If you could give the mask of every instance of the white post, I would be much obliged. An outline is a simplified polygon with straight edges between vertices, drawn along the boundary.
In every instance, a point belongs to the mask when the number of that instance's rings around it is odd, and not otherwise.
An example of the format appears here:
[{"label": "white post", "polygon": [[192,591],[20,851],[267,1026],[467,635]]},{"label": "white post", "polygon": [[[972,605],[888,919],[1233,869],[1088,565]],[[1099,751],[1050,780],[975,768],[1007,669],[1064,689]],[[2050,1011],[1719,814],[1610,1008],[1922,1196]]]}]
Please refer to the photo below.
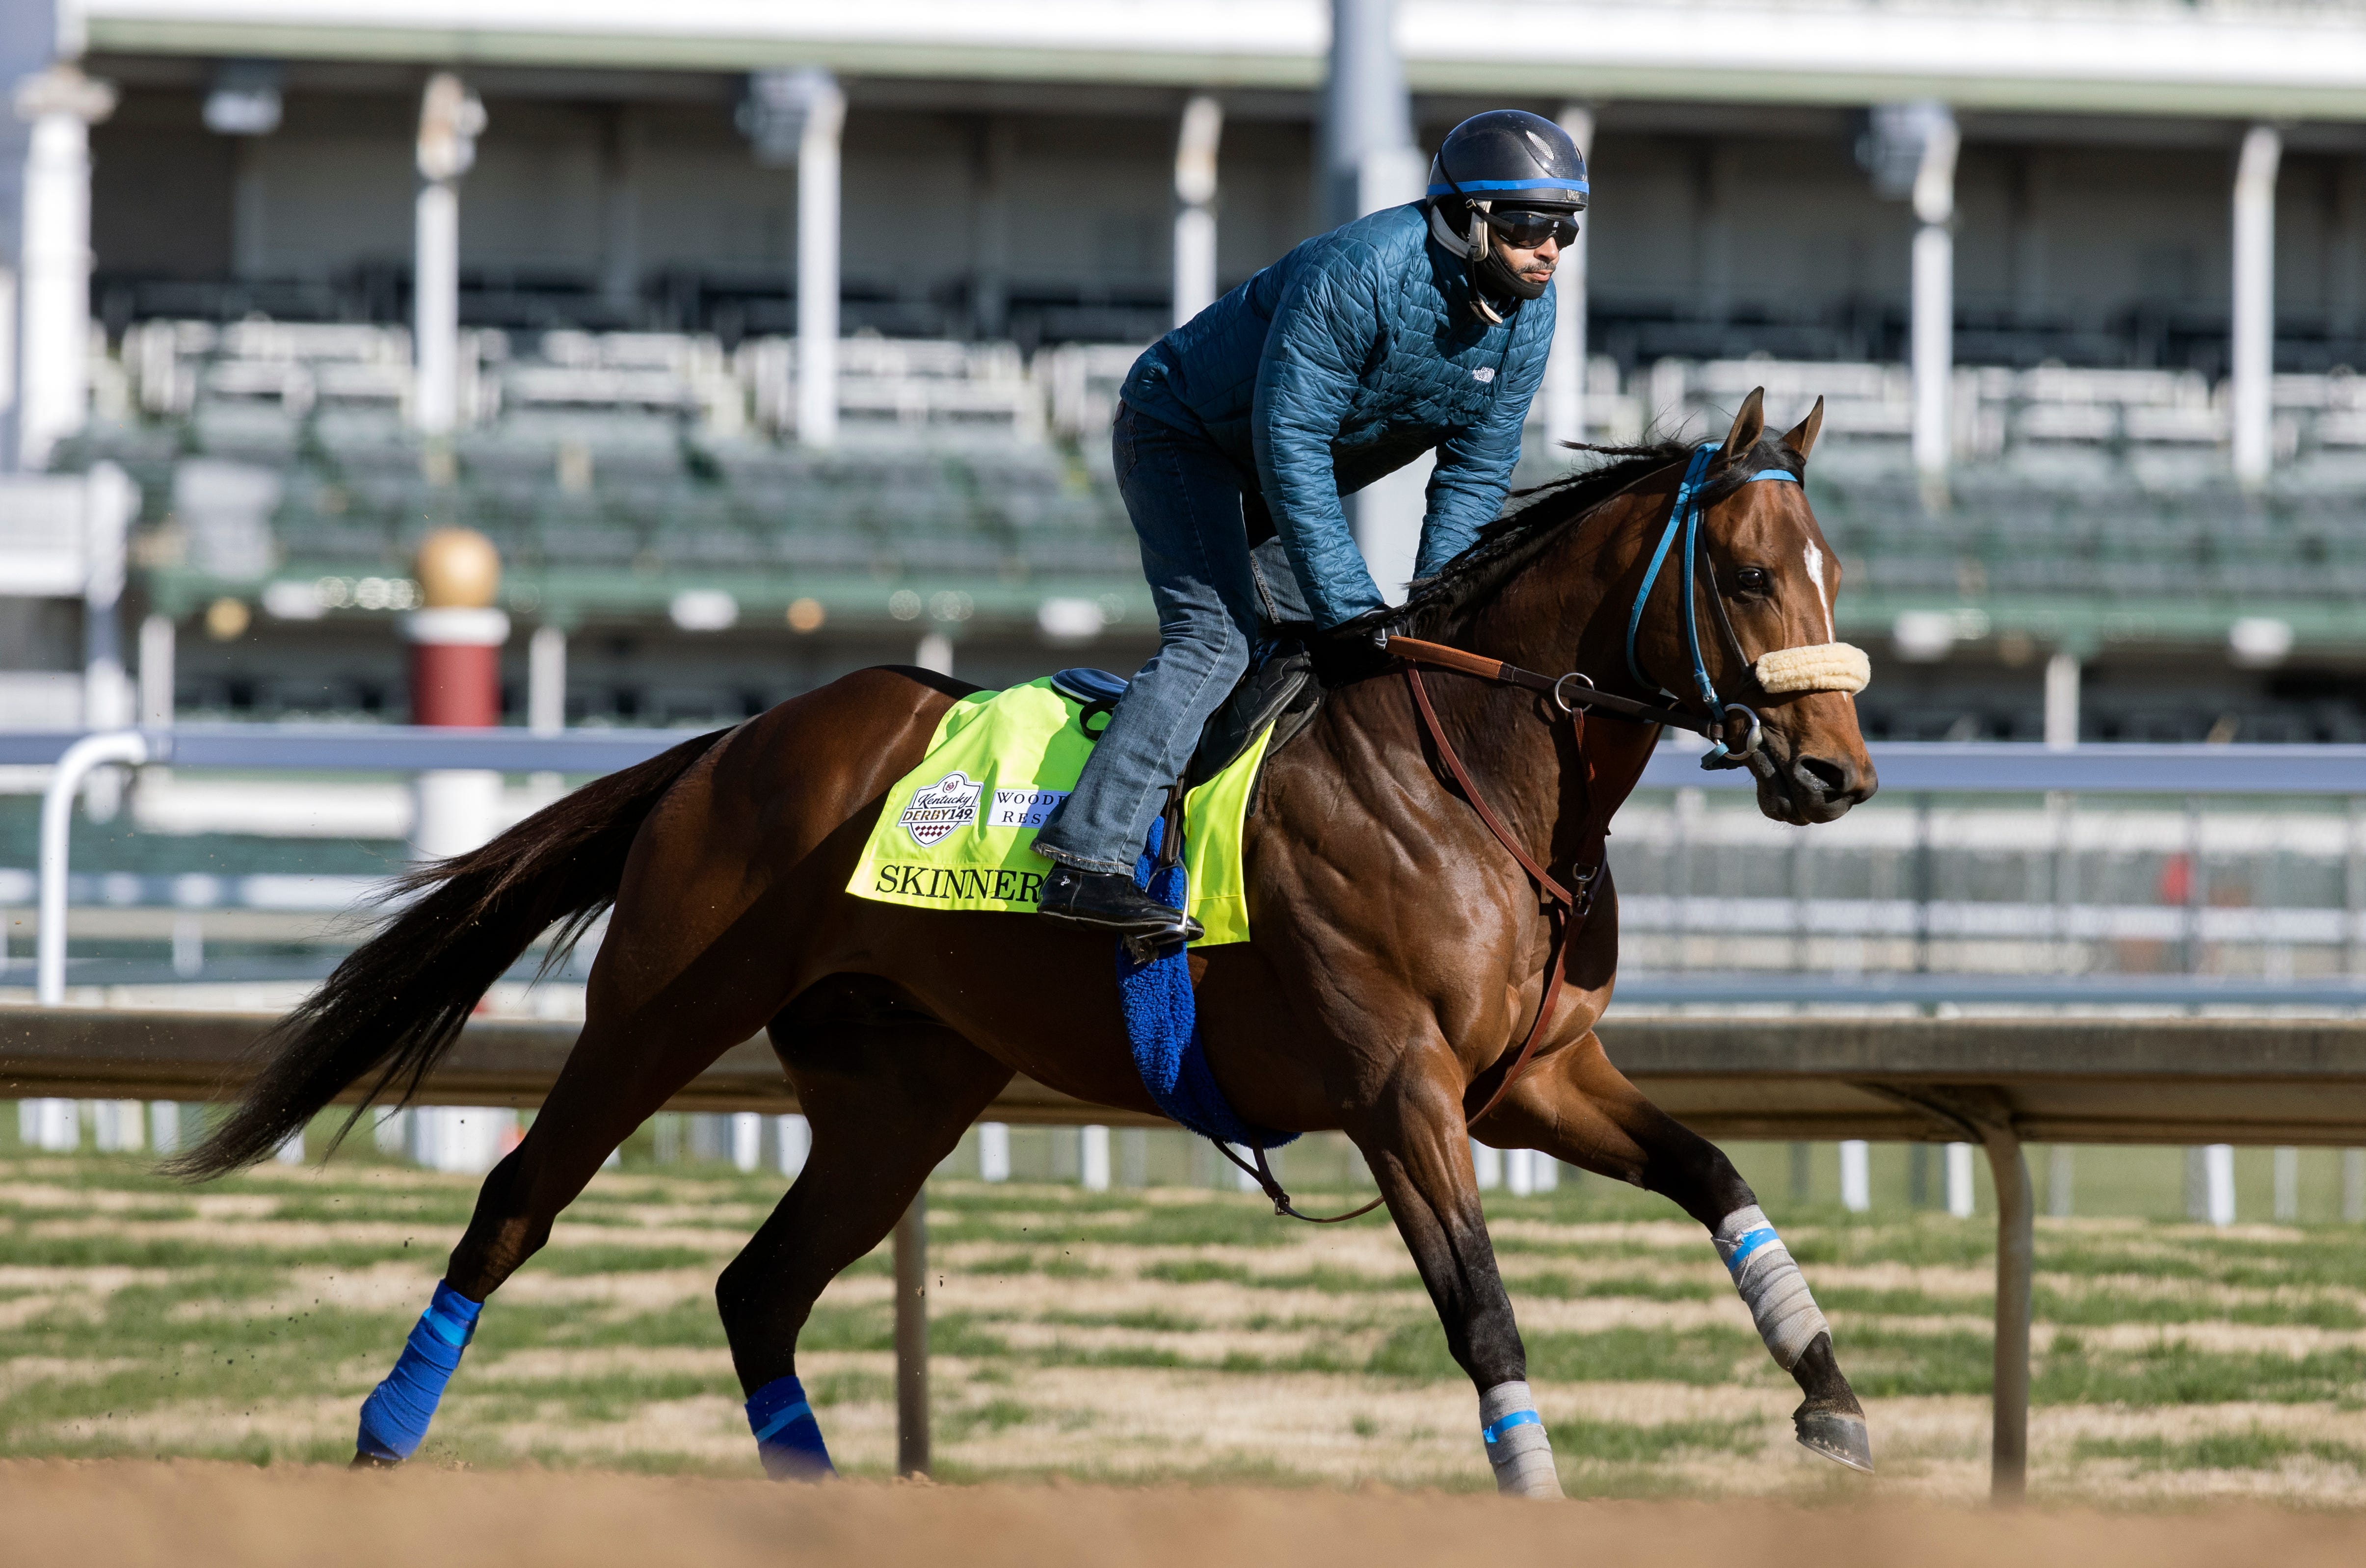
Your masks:
[{"label": "white post", "polygon": [[1426,166],[1414,144],[1409,96],[1395,28],[1397,0],[1332,0],[1332,35],[1323,115],[1321,204],[1333,225],[1421,196]]},{"label": "white post", "polygon": [[[1552,456],[1560,456],[1564,443],[1581,442],[1585,438],[1584,403],[1587,364],[1587,232],[1591,214],[1581,215],[1578,236],[1561,251],[1555,274],[1556,302],[1555,331],[1544,384],[1546,436]],[[1585,156],[1594,143],[1594,117],[1589,108],[1572,104],[1561,110],[1557,119]]]},{"label": "white post", "polygon": [[416,196],[414,284],[414,423],[422,432],[432,435],[448,434],[457,420],[457,194],[451,182],[429,181],[422,184]]},{"label": "white post", "polygon": [[2052,1217],[2067,1218],[2074,1214],[2075,1152],[2073,1145],[2055,1144],[2049,1149],[2047,1189],[2047,1212]]},{"label": "white post", "polygon": [[473,164],[476,138],[486,126],[481,102],[451,73],[439,73],[431,78],[423,94],[415,150],[416,167],[422,181],[416,198],[414,241],[414,387],[412,419],[417,430],[431,436],[448,433],[457,422],[459,396],[458,286],[459,254],[457,183]]},{"label": "white post", "polygon": [[556,735],[565,729],[567,633],[560,627],[546,624],[535,630],[528,644],[528,722],[530,733],[539,735]]},{"label": "white post", "polygon": [[808,73],[805,118],[798,148],[797,322],[799,345],[798,438],[802,444],[818,447],[834,444],[838,426],[837,350],[839,329],[840,193],[841,135],[845,110],[844,94],[826,71]]},{"label": "white post", "polygon": [[128,531],[139,506],[139,491],[121,468],[109,461],[94,465],[84,483],[84,728],[94,730],[123,727],[132,720],[131,706],[121,655],[118,607],[126,578]]},{"label": "white post", "polygon": [[1011,1174],[1009,1128],[1007,1124],[986,1122],[978,1124],[979,1180],[991,1183],[1006,1182]]},{"label": "white post", "polygon": [[2206,1217],[2213,1226],[2223,1227],[2234,1224],[2236,1216],[2236,1187],[2233,1146],[2225,1144],[2204,1146],[2203,1151],[2206,1197]]},{"label": "white post", "polygon": [[32,126],[22,186],[22,366],[18,461],[27,468],[45,467],[57,442],[83,429],[88,409],[89,283],[91,270],[89,126],[111,115],[117,98],[113,86],[88,79],[72,64],[58,64],[18,84],[15,99],[16,113]]},{"label": "white post", "polygon": [[[133,720],[131,694],[123,665],[118,606],[126,577],[129,525],[139,508],[139,490],[122,470],[111,461],[96,464],[84,480],[83,515],[84,562],[84,725],[92,732],[121,729]],[[93,821],[111,822],[119,807],[124,779],[117,769],[102,769],[91,778],[87,809]]]},{"label": "white post", "polygon": [[760,1114],[751,1112],[731,1113],[729,1120],[730,1157],[735,1168],[744,1173],[752,1173],[759,1169],[761,1153],[763,1118]]},{"label": "white post", "polygon": [[496,834],[500,815],[502,776],[496,771],[475,769],[435,769],[416,774],[413,790],[414,812],[409,845],[414,858],[423,861],[450,857],[480,847]]},{"label": "white post", "polygon": [[2272,462],[2272,355],[2273,350],[2275,198],[2282,140],[2275,128],[2262,124],[2248,129],[2239,152],[2233,200],[2232,432],[2234,464],[2237,478],[2248,487],[2265,483]]},{"label": "white post", "polygon": [[2058,651],[2049,657],[2045,675],[2044,742],[2048,750],[2072,750],[2079,745],[2081,666],[2079,656],[2067,651]]},{"label": "white post", "polygon": [[1971,1218],[1975,1206],[1973,1147],[1966,1143],[1951,1143],[1945,1146],[1944,1173],[1946,1206],[1949,1213],[1956,1218]]},{"label": "white post", "polygon": [[1089,1125],[1081,1128],[1080,1153],[1080,1183],[1085,1190],[1096,1192],[1108,1191],[1111,1183],[1111,1158],[1110,1129],[1106,1126]]},{"label": "white post", "polygon": [[810,1154],[812,1137],[810,1123],[805,1115],[794,1114],[771,1117],[775,1171],[782,1176],[794,1179],[800,1174]]},{"label": "white post", "polygon": [[176,630],[175,622],[167,616],[152,613],[143,619],[139,635],[138,689],[139,722],[145,726],[169,727],[175,720],[175,673]]},{"label": "white post", "polygon": [[1911,317],[1912,449],[1916,468],[1928,478],[1944,475],[1952,454],[1953,220],[1955,174],[1960,138],[1951,111],[1942,105],[1931,105],[1925,113],[1921,157],[1912,189],[1912,204],[1919,226],[1913,243]]},{"label": "white post", "polygon": [[159,1157],[177,1153],[181,1147],[182,1107],[177,1102],[157,1101],[147,1103],[149,1145]]},{"label": "white post", "polygon": [[1188,101],[1180,121],[1174,168],[1176,207],[1173,244],[1173,319],[1177,326],[1192,319],[1218,298],[1217,232],[1213,204],[1218,190],[1218,154],[1222,127],[1222,110],[1218,99],[1202,94]]},{"label": "white post", "polygon": [[40,822],[38,871],[39,918],[36,937],[36,999],[41,1005],[53,1006],[63,1003],[66,958],[67,891],[71,819],[75,798],[91,770],[110,764],[141,765],[149,760],[147,739],[137,732],[122,731],[84,736],[68,748],[56,764],[43,796]]},{"label": "white post", "polygon": [[1504,1179],[1504,1152],[1475,1139],[1470,1140],[1477,1185],[1481,1191],[1492,1191],[1501,1188]]},{"label": "white post", "polygon": [[931,631],[921,637],[917,646],[914,662],[918,667],[948,676],[953,673],[953,646],[951,637],[942,632]]},{"label": "white post", "polygon": [[1844,1140],[1839,1145],[1841,1196],[1844,1208],[1851,1213],[1866,1213],[1870,1207],[1869,1144],[1862,1140]]},{"label": "white post", "polygon": [[2292,1147],[2276,1147],[2272,1155],[2273,1184],[2273,1218],[2280,1222],[2296,1222],[2299,1216],[2299,1149]]}]

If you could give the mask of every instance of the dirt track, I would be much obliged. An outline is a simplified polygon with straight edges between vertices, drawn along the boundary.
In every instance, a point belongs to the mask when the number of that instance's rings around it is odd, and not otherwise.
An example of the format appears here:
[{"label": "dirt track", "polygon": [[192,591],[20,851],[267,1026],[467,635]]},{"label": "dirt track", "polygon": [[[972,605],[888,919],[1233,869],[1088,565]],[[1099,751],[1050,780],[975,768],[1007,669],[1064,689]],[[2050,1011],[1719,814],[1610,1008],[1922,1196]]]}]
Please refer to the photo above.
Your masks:
[{"label": "dirt track", "polygon": [[843,1484],[819,1488],[597,1473],[415,1472],[357,1475],[333,1469],[134,1462],[0,1462],[0,1532],[7,1562],[313,1568],[322,1562],[448,1568],[552,1563],[577,1568],[694,1562],[704,1568],[802,1562],[922,1568],[1050,1568],[1252,1562],[1352,1562],[1359,1568],[1487,1560],[1727,1565],[1741,1544],[1764,1568],[1912,1563],[1921,1568],[2075,1563],[2079,1568],[2165,1568],[2270,1562],[2290,1568],[2366,1561],[2366,1516],[2227,1509],[2164,1516],[1890,1508],[1813,1510],[1759,1505],[1580,1503],[1543,1506],[1419,1494],[998,1486],[968,1488]]}]

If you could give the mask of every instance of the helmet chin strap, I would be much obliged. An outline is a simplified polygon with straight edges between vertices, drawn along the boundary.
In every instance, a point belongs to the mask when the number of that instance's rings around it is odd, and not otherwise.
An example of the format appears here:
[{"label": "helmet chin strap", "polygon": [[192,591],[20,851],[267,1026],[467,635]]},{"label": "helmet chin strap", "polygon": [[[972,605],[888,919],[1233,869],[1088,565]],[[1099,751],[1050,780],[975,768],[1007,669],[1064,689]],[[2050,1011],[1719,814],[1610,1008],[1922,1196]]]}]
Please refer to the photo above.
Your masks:
[{"label": "helmet chin strap", "polygon": [[1487,229],[1482,203],[1469,203],[1470,217],[1467,232],[1458,234],[1445,218],[1440,199],[1432,198],[1429,203],[1429,226],[1432,235],[1451,253],[1466,262],[1472,287],[1470,301],[1473,311],[1491,325],[1504,325],[1508,313],[1497,310],[1489,297],[1491,283],[1501,285],[1501,291],[1512,297],[1511,311],[1517,311],[1517,302],[1542,294],[1541,285],[1531,289],[1501,263]]}]

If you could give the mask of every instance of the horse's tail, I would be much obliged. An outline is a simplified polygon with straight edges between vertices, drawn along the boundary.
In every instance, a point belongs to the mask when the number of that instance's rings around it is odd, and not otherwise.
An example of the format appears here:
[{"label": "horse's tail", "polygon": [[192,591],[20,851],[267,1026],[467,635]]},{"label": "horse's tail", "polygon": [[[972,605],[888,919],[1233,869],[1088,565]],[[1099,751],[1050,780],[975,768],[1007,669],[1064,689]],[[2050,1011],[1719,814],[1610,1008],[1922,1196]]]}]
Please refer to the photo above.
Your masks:
[{"label": "horse's tail", "polygon": [[337,1134],[341,1140],[369,1104],[392,1090],[405,1103],[456,1039],[477,1002],[546,928],[559,925],[542,967],[553,968],[615,898],[634,835],[657,802],[727,731],[694,738],[643,763],[597,779],[531,816],[477,850],[415,868],[394,879],[390,896],[416,895],[258,1043],[253,1055],[259,1065],[240,1105],[199,1144],[165,1164],[170,1174],[202,1181],[265,1159],[355,1081],[375,1072],[369,1092]]}]

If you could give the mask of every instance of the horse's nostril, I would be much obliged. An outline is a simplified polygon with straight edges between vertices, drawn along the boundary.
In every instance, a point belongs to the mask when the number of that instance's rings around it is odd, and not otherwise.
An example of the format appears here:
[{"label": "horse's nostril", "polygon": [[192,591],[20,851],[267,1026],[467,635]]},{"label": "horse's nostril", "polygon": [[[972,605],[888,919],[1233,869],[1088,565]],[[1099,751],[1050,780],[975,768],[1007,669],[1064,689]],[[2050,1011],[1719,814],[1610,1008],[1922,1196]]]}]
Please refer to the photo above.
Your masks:
[{"label": "horse's nostril", "polygon": [[1796,768],[1803,779],[1811,782],[1825,798],[1837,797],[1846,792],[1849,786],[1849,770],[1840,764],[1818,757],[1807,756],[1799,759]]}]

